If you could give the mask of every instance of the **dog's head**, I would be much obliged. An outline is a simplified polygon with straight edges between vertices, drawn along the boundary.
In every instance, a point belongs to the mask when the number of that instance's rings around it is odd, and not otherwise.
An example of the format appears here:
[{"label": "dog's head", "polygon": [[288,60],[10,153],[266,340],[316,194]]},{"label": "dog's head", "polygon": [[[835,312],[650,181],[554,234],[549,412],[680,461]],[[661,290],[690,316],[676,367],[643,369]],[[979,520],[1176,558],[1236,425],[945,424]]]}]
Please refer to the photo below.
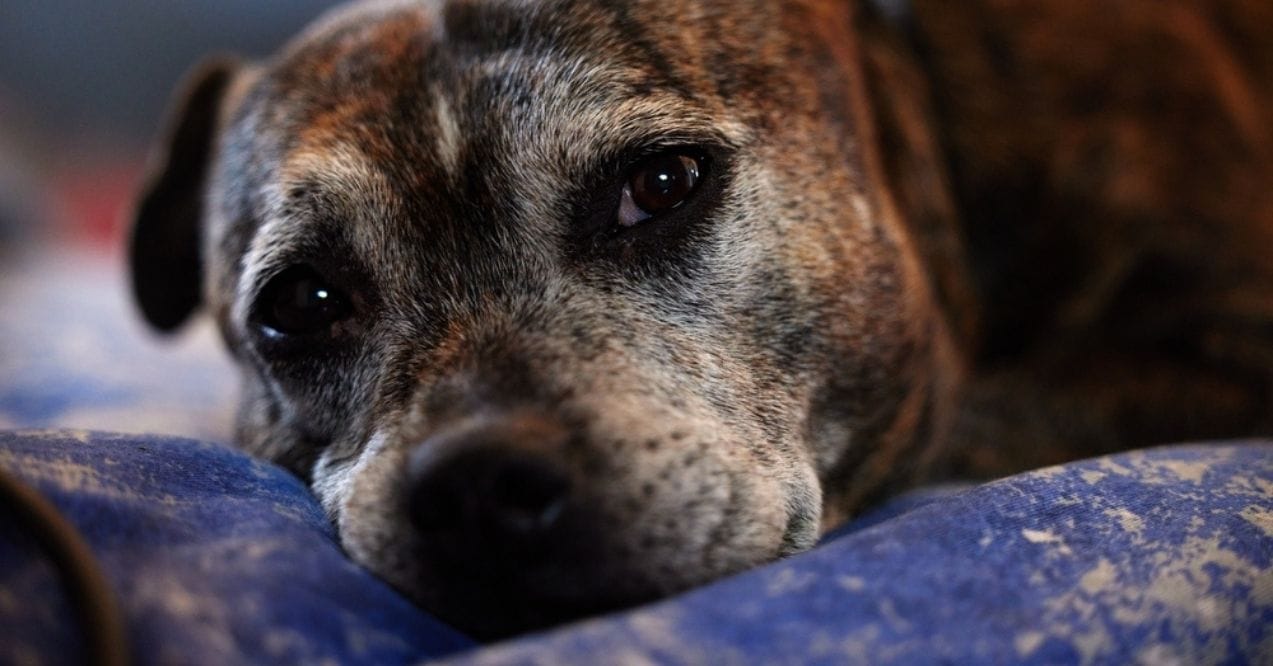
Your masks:
[{"label": "dog's head", "polygon": [[872,137],[847,12],[789,2],[654,2],[444,0],[360,5],[326,18],[266,64],[213,64],[193,79],[156,177],[142,199],[132,248],[136,292],[149,321],[173,329],[202,304],[213,313],[245,377],[238,437],[249,450],[277,460],[309,480],[355,559],[440,615],[479,635],[499,635],[656,597],[808,547],[833,522],[919,456],[931,415],[940,407],[941,332],[908,238],[894,216],[871,154]]}]

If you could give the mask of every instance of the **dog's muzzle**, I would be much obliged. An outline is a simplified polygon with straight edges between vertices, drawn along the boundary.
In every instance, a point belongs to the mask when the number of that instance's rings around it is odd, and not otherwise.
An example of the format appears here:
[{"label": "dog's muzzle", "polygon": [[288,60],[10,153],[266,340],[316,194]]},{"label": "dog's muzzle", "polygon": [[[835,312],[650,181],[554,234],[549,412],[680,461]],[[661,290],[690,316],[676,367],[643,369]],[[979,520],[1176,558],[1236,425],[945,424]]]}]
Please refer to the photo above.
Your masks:
[{"label": "dog's muzzle", "polygon": [[604,508],[604,483],[582,477],[588,465],[583,446],[571,445],[575,434],[551,418],[532,411],[473,416],[440,428],[420,442],[408,457],[403,502],[419,538],[417,551],[411,556],[419,558],[421,577],[416,587],[427,607],[437,609],[443,618],[483,638],[498,637],[644,601],[657,596],[656,590],[623,590],[610,568],[613,522]]},{"label": "dog's muzzle", "polygon": [[472,418],[427,438],[410,456],[408,475],[408,512],[430,549],[441,548],[466,559],[508,549],[541,550],[557,537],[559,528],[575,519],[578,509],[571,500],[572,482],[562,455],[570,433],[546,418],[523,414]]}]

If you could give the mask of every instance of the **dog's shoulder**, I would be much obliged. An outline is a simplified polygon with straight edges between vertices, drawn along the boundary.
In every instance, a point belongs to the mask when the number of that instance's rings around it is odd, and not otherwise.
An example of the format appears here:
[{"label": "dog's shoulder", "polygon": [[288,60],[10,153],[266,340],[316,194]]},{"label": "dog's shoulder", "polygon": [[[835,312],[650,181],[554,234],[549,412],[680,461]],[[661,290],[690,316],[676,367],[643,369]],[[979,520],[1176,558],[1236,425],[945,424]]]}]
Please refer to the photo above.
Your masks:
[{"label": "dog's shoulder", "polygon": [[[1029,433],[1058,433],[1055,448],[1071,455],[1171,438],[1268,431],[1273,372],[1273,220],[1273,46],[1260,32],[1273,22],[1273,6],[1260,2],[1134,1],[1110,5],[1058,2],[1012,3],[993,0],[954,4],[917,0],[893,15],[929,85],[935,126],[949,171],[983,327],[974,348],[981,375],[981,408],[1030,404],[1033,414],[971,421],[1015,423],[997,434],[975,433],[971,438],[1030,438]],[[1090,451],[1073,449],[1083,439],[1100,442]]]}]

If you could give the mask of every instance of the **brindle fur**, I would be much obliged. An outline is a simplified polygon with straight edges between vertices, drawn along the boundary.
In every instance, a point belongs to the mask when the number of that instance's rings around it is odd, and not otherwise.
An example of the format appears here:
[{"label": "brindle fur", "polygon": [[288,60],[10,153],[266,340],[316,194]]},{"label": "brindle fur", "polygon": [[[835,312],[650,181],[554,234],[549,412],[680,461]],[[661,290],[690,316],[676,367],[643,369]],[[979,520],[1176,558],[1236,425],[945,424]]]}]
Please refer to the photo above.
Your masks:
[{"label": "brindle fur", "polygon": [[[1268,86],[1273,63],[1256,26],[1273,24],[1263,3],[1128,2],[1100,10],[1068,2],[889,3],[440,0],[361,4],[330,15],[264,64],[213,63],[194,78],[157,176],[143,198],[132,252],[139,301],[151,322],[170,330],[203,303],[215,316],[245,379],[237,436],[246,449],[281,462],[311,482],[352,557],[429,608],[475,634],[494,637],[668,594],[802,549],[867,503],[926,479],[993,474],[1171,438],[1269,432],[1273,357],[1273,217]],[[573,533],[547,557],[473,554],[470,566],[440,568],[405,514],[406,470],[428,441],[494,415],[523,434],[519,445],[567,465],[574,485]],[[318,348],[269,343],[247,323],[256,293],[281,268],[309,263],[352,294],[358,314]],[[623,166],[652,147],[701,145],[711,155],[711,175],[684,212],[616,233],[613,218]]]}]

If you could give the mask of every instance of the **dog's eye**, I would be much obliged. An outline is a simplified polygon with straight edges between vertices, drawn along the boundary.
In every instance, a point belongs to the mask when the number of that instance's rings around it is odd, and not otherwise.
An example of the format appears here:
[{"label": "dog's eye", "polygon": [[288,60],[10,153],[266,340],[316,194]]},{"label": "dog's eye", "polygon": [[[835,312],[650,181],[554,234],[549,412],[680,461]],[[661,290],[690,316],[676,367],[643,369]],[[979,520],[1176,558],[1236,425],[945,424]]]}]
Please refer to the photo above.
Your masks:
[{"label": "dog's eye", "polygon": [[701,178],[703,164],[701,159],[693,155],[675,152],[666,152],[647,159],[639,164],[631,171],[623,189],[617,220],[621,226],[632,226],[644,220],[674,209],[683,204],[695,190]]},{"label": "dog's eye", "polygon": [[274,332],[286,335],[305,335],[323,332],[350,315],[352,308],[347,297],[329,284],[313,269],[303,266],[296,266],[285,270],[270,281],[263,291],[258,307],[259,321]]}]

